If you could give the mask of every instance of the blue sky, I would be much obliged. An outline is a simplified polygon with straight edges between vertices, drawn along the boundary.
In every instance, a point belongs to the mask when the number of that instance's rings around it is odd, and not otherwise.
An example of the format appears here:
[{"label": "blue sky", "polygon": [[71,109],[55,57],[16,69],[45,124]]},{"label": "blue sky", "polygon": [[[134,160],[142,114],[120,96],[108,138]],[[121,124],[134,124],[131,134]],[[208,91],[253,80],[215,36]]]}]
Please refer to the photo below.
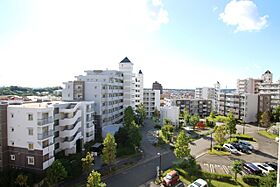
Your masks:
[{"label": "blue sky", "polygon": [[235,88],[237,78],[258,77],[268,69],[273,72],[275,81],[280,78],[280,70],[279,66],[280,52],[279,44],[280,38],[280,14],[277,9],[280,5],[280,1],[244,0],[132,0],[77,1],[69,0],[31,1],[1,0],[0,5],[0,60],[1,64],[0,79],[0,86],[7,85],[16,85],[37,87],[61,85],[64,81],[73,80],[76,75],[83,74],[84,70],[95,69],[118,69],[118,64],[126,55],[134,64],[135,73],[141,68],[144,74],[145,87],[151,87],[152,83],[157,80],[166,88],[192,88],[206,86],[212,87],[216,80],[220,82],[223,88]]}]

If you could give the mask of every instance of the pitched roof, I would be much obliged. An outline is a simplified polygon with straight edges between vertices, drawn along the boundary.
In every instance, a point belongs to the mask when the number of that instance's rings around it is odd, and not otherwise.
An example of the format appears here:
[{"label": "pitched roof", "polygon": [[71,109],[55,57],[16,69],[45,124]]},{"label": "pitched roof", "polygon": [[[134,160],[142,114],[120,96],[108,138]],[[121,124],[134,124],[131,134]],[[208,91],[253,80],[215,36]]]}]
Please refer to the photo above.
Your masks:
[{"label": "pitched roof", "polygon": [[139,74],[143,74],[141,70],[139,70]]},{"label": "pitched roof", "polygon": [[131,61],[126,57],[119,63],[131,63]]}]

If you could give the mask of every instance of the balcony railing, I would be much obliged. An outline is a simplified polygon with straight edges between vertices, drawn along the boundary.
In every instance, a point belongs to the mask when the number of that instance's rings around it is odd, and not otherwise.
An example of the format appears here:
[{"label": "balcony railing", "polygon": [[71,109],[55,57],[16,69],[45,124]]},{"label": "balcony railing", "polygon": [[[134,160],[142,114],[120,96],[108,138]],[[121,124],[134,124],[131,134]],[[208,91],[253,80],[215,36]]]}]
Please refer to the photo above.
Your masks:
[{"label": "balcony railing", "polygon": [[38,140],[42,140],[48,138],[52,136],[54,136],[54,130],[51,130],[46,132],[40,133],[38,133]]},{"label": "balcony railing", "polygon": [[52,123],[54,122],[53,117],[47,117],[49,118],[38,119],[38,125],[40,126]]}]

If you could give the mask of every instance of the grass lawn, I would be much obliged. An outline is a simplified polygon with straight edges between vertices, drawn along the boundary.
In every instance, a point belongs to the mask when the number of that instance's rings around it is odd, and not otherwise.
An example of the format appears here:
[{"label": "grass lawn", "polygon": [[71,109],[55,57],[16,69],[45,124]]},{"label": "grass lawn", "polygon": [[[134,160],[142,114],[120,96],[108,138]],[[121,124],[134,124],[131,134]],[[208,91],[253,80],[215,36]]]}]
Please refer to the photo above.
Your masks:
[{"label": "grass lawn", "polygon": [[212,187],[210,186],[217,187],[250,187],[250,186],[243,182],[242,179],[239,178],[238,181],[238,183],[234,181],[230,182],[232,183],[227,182],[223,182],[215,180],[211,180],[211,182],[209,186]]},{"label": "grass lawn", "polygon": [[276,137],[278,137],[278,135],[272,134],[264,130],[260,131],[258,133],[263,136],[267,137],[267,138],[275,140]]},{"label": "grass lawn", "polygon": [[224,156],[230,155],[230,153],[225,151],[218,151],[214,149],[211,149],[213,150],[208,152],[208,153],[213,155]]}]

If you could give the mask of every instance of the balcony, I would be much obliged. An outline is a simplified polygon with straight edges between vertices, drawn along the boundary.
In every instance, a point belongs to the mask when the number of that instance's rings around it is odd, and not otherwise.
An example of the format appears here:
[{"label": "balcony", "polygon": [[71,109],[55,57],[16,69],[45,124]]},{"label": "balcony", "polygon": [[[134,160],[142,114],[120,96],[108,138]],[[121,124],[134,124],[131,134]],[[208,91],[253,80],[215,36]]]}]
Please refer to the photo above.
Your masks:
[{"label": "balcony", "polygon": [[69,138],[65,138],[61,145],[62,150],[63,149],[67,149],[71,148],[70,149],[74,147],[76,145],[76,141],[81,138],[83,138],[82,134],[80,133],[82,132],[77,132],[73,137]]},{"label": "balcony", "polygon": [[49,145],[45,146],[45,148],[43,148],[43,155],[45,155],[49,153],[52,153],[54,150],[54,143],[50,143]]},{"label": "balcony", "polygon": [[70,124],[74,124],[80,117],[81,116],[81,112],[82,111],[78,110],[73,117],[69,118],[65,118],[60,120],[60,126],[65,126]]},{"label": "balcony", "polygon": [[40,126],[50,124],[54,122],[52,115],[51,117],[40,119],[36,120],[39,122],[37,124]]},{"label": "balcony", "polygon": [[37,136],[38,140],[43,140],[48,138],[52,136],[54,136],[54,130],[52,130],[45,132],[36,134],[39,136]]},{"label": "balcony", "polygon": [[55,157],[50,157],[49,160],[48,160],[44,162],[43,163],[43,170],[47,169],[50,165],[51,166],[55,159]]},{"label": "balcony", "polygon": [[80,132],[81,126],[81,122],[79,121],[75,124],[74,124],[72,128],[68,130],[69,129],[64,130],[60,132],[60,137],[71,137],[76,134],[79,130]]}]

